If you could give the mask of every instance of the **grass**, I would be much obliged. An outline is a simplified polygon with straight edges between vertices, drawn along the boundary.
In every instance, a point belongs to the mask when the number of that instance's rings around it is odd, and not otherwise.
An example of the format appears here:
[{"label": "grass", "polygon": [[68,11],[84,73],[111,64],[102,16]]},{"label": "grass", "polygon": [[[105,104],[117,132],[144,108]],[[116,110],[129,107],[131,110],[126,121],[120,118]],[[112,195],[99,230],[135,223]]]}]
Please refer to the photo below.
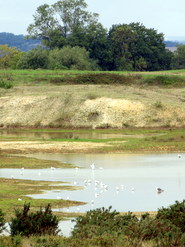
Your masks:
[{"label": "grass", "polygon": [[[115,78],[117,84],[118,78],[120,76],[125,76],[125,78],[129,78],[130,76],[134,78],[138,79],[142,82],[152,84],[156,84],[156,82],[163,85],[173,84],[174,81],[179,82],[184,84],[185,74],[185,70],[177,70],[146,72],[138,72],[116,71],[85,71],[63,70],[41,70],[0,70],[0,79],[7,83],[7,81],[11,82],[11,85],[33,85],[53,83],[64,83],[70,79],[80,78],[77,80],[85,82],[89,80],[94,82],[94,76],[96,77],[100,76],[102,79],[98,82],[100,83],[106,76],[110,77],[111,75]],[[115,80],[112,80],[113,85]],[[92,79],[90,78],[92,74]],[[149,80],[148,82],[145,80]],[[177,84],[179,83],[174,83]]]},{"label": "grass", "polygon": [[[82,143],[81,152],[97,152],[101,153],[112,152],[185,152],[185,129],[174,129],[168,128],[162,129],[158,128],[154,129],[137,128],[135,129],[124,129],[120,130],[116,129],[110,129],[88,130],[83,129],[77,130],[63,129],[50,129],[46,130],[40,129],[34,129],[32,130],[28,129],[16,130],[20,139],[21,137],[21,133],[26,134],[35,133],[35,140],[33,137],[31,142],[38,141],[38,135],[40,139],[39,143],[47,144],[48,143],[61,143],[59,142],[72,143],[75,147],[74,143]],[[65,164],[55,161],[37,160],[37,159],[22,157],[3,155],[2,154],[0,167],[15,167],[19,168],[23,167],[32,168],[46,168],[51,166],[64,168],[67,167],[74,167],[69,164]],[[83,145],[86,143],[105,143],[106,145],[95,149],[91,149],[83,150]],[[96,133],[97,135],[104,134],[114,134],[119,136],[117,137],[108,137],[105,139],[96,138]],[[63,138],[57,137],[52,137],[53,134],[58,134],[63,133],[65,137]],[[84,134],[92,134],[92,138],[85,138],[80,136]],[[45,132],[48,133],[47,138],[45,137],[43,141],[42,135],[45,135]],[[68,150],[63,150],[69,152],[76,152],[78,151]],[[6,141],[6,136],[2,136]]]},{"label": "grass", "polygon": [[63,163],[58,161],[40,160],[40,159],[24,157],[15,156],[5,155],[6,154],[2,155],[1,153],[0,158],[1,162],[0,163],[0,168],[22,168],[24,167],[26,169],[41,169],[53,167],[58,168],[70,168],[75,167],[71,164]]},{"label": "grass", "polygon": [[[60,199],[33,199],[25,195],[32,194],[39,194],[43,193],[44,190],[70,190],[79,189],[79,187],[70,186],[62,185],[62,182],[52,182],[42,181],[22,180],[14,179],[0,178],[1,187],[0,188],[0,203],[2,211],[6,213],[5,214],[6,220],[9,220],[11,216],[12,216],[14,212],[14,208],[21,207],[24,205],[24,202],[30,202],[32,208],[38,209],[40,206],[43,207],[49,203],[52,205],[52,208],[61,208],[73,206],[77,205],[81,205],[84,203],[80,202],[72,201]],[[61,213],[61,217],[65,215],[67,215]]]}]

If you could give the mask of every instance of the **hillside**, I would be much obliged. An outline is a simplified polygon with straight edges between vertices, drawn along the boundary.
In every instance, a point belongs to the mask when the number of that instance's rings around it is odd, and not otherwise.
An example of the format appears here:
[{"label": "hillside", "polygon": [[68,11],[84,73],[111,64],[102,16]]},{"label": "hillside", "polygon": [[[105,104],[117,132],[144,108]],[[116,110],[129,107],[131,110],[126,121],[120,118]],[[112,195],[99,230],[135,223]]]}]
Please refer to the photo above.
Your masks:
[{"label": "hillside", "polygon": [[[185,86],[177,87],[167,87],[155,85],[138,84],[112,85],[105,85],[101,84],[97,85],[90,84],[86,85],[80,85],[54,84],[44,82],[44,78],[40,77],[44,75],[44,71],[38,71],[28,75],[35,83],[16,84],[12,89],[0,89],[0,127],[16,126],[37,127],[62,127],[85,128],[114,128],[137,127],[181,127],[185,126]],[[15,72],[20,80],[28,80],[27,76],[22,74],[22,79],[19,73]],[[23,71],[21,73],[27,73]]]},{"label": "hillside", "polygon": [[39,40],[30,40],[32,39],[26,40],[25,37],[22,35],[15,35],[11,33],[1,32],[0,35],[0,45],[8,45],[10,47],[16,47],[18,50],[23,51],[29,51],[34,48],[41,44]]}]

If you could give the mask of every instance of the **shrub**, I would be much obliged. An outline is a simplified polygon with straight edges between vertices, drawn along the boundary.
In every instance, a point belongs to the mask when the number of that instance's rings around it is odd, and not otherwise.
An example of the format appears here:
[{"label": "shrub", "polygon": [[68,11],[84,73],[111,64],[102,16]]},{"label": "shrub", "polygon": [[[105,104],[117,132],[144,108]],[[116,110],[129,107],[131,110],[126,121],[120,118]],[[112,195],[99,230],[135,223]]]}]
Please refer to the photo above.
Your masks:
[{"label": "shrub", "polygon": [[0,66],[1,70],[3,67],[3,69],[10,68],[15,68],[16,66],[16,64],[18,60],[21,53],[22,52],[20,52],[14,47],[8,47],[8,45],[0,45]]},{"label": "shrub", "polygon": [[86,215],[77,217],[75,221],[76,223],[72,232],[72,236],[75,237],[86,239],[87,238],[91,238],[104,235],[105,234],[114,234],[118,235],[123,232],[124,227],[128,225],[130,222],[134,222],[137,221],[137,217],[129,213],[127,215],[121,216],[115,210],[111,212],[111,208],[110,206],[107,210],[103,207],[98,209],[88,211]]},{"label": "shrub", "polygon": [[48,51],[44,49],[40,48],[36,48],[28,52],[23,53],[20,57],[18,62],[17,63],[17,68],[20,69],[39,69],[37,68],[46,69],[48,66]]},{"label": "shrub", "polygon": [[74,47],[66,46],[61,49],[55,49],[50,51],[49,56],[49,69],[63,69],[82,70],[91,70],[98,69],[95,62],[89,58],[89,53],[84,48],[76,46]]},{"label": "shrub", "polygon": [[0,88],[9,89],[13,87],[12,83],[4,81],[5,80],[1,80],[0,83]]},{"label": "shrub", "polygon": [[59,220],[56,216],[52,215],[51,207],[49,203],[45,208],[43,211],[41,207],[40,210],[36,212],[29,212],[30,210],[30,206],[29,202],[28,204],[25,203],[23,208],[22,210],[16,209],[15,211],[15,215],[16,217],[11,219],[10,226],[11,234],[12,236],[17,235],[27,236],[34,235],[41,235],[46,234],[51,235],[55,235],[59,232],[58,227]]},{"label": "shrub", "polygon": [[2,231],[5,230],[5,223],[4,214],[0,208],[0,233],[4,232]]},{"label": "shrub", "polygon": [[155,108],[162,109],[164,106],[162,102],[160,101],[156,101],[154,104],[154,106]]},{"label": "shrub", "polygon": [[181,201],[183,202],[176,201],[175,204],[171,205],[170,206],[166,208],[162,207],[162,208],[158,210],[158,212],[156,216],[157,219],[163,220],[167,220],[169,221],[176,226],[180,228],[182,232],[185,232],[185,200]]},{"label": "shrub", "polygon": [[153,85],[171,86],[180,86],[185,84],[185,79],[183,77],[170,75],[160,75],[150,78],[145,79],[144,82],[150,85],[150,84]]}]

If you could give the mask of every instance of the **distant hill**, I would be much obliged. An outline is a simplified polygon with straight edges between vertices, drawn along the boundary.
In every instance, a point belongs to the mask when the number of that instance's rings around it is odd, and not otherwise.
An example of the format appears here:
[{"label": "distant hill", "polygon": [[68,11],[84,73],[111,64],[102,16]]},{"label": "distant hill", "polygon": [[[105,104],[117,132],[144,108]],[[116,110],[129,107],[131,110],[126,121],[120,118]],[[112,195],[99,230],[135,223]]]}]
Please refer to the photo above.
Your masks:
[{"label": "distant hill", "polygon": [[8,45],[10,47],[16,47],[18,50],[23,51],[27,51],[31,50],[41,44],[39,40],[26,40],[24,37],[24,35],[15,35],[11,33],[1,32],[0,35],[0,45]]},{"label": "distant hill", "polygon": [[177,41],[173,41],[168,40],[164,41],[164,42],[167,48],[168,47],[177,47],[179,45],[184,44],[182,43]]}]

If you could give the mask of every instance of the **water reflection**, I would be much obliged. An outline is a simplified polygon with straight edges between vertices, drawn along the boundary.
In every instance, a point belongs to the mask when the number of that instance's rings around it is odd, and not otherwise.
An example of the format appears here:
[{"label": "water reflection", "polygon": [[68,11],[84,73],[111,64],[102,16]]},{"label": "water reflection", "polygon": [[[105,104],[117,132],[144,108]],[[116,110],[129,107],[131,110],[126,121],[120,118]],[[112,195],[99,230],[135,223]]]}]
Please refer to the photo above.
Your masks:
[{"label": "water reflection", "polygon": [[[88,210],[104,206],[105,207],[112,205],[113,209],[121,212],[126,211],[154,211],[163,206],[167,206],[175,202],[175,200],[183,200],[185,196],[185,155],[179,158],[177,154],[144,154],[140,155],[112,154],[31,154],[27,156],[45,159],[56,160],[75,164],[78,168],[74,169],[44,169],[40,170],[36,169],[32,170],[26,169],[25,168],[22,175],[20,169],[0,169],[0,177],[11,177],[12,174],[15,178],[33,179],[37,180],[60,181],[64,181],[68,184],[82,186],[83,190],[71,191],[51,191],[41,195],[33,195],[34,198],[47,198],[77,200],[87,202],[87,204],[82,206],[74,207],[63,209],[58,208],[57,210],[62,210],[68,212],[84,212]],[[157,194],[156,187],[162,188],[165,191]]]},{"label": "water reflection", "polygon": [[[45,131],[39,132],[30,131],[8,129],[4,130],[2,130],[4,129],[0,130],[0,136],[3,137],[16,138],[14,137],[21,138],[48,139],[59,139],[57,138],[66,139],[80,139],[78,138],[85,139],[105,139],[116,138],[133,137],[131,136],[133,135],[127,135],[119,133],[98,133],[97,131],[95,132],[76,132],[62,132],[58,131],[52,132]],[[142,134],[141,136],[137,136],[139,137],[143,137]],[[135,137],[135,135],[133,136],[134,137]]]}]

